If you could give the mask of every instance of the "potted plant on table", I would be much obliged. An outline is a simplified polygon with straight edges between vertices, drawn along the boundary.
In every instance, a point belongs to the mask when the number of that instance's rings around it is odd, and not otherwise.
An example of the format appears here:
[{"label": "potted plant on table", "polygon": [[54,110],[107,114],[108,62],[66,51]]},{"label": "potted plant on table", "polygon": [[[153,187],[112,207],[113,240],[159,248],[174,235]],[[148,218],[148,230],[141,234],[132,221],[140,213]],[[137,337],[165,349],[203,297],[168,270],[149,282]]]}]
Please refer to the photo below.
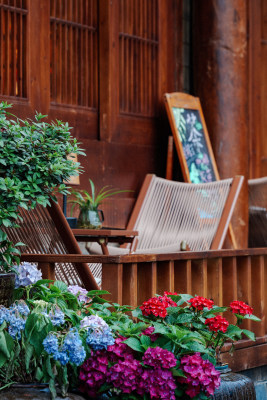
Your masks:
[{"label": "potted plant on table", "polygon": [[39,204],[45,206],[49,205],[51,201],[57,201],[56,194],[67,194],[67,186],[63,182],[67,182],[72,175],[77,175],[81,170],[80,164],[67,157],[71,154],[84,154],[77,142],[70,134],[70,128],[67,123],[59,121],[50,123],[44,122],[45,115],[36,114],[34,120],[27,119],[22,120],[7,111],[13,106],[1,101],[0,106],[0,231],[0,273],[7,272],[12,272],[12,266],[19,261],[19,248],[21,243],[13,244],[8,238],[5,231],[10,227],[17,227],[16,220],[21,218],[18,208],[33,209]]},{"label": "potted plant on table", "polygon": [[96,193],[95,186],[92,180],[89,178],[90,186],[90,194],[88,191],[84,190],[77,191],[73,190],[72,193],[75,197],[75,199],[69,202],[73,204],[71,211],[72,214],[74,209],[78,204],[79,210],[79,214],[77,223],[77,227],[80,228],[96,229],[101,227],[104,220],[104,216],[103,211],[98,208],[102,203],[105,198],[111,197],[117,194],[125,192],[129,192],[129,190],[125,190],[113,189],[109,186],[105,186],[100,189],[98,193]]}]

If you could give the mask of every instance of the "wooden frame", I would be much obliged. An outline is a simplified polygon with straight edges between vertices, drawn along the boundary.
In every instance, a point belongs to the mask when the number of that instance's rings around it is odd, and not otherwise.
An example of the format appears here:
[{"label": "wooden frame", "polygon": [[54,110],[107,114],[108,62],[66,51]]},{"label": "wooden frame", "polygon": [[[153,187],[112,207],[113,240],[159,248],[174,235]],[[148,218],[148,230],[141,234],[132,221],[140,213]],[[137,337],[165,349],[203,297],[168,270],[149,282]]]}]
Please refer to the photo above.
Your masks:
[{"label": "wooden frame", "polygon": [[[206,146],[207,151],[210,164],[211,164],[214,180],[219,180],[219,174],[217,168],[208,133],[199,98],[183,93],[176,92],[178,93],[167,93],[164,95],[164,99],[167,112],[174,139],[184,179],[187,182],[197,183],[192,181],[186,157],[181,139],[181,134],[178,130],[173,110],[173,108],[177,108],[181,109],[197,111],[198,113],[199,121],[202,125],[202,131],[204,135],[202,141]],[[202,181],[203,184],[206,181]]]}]

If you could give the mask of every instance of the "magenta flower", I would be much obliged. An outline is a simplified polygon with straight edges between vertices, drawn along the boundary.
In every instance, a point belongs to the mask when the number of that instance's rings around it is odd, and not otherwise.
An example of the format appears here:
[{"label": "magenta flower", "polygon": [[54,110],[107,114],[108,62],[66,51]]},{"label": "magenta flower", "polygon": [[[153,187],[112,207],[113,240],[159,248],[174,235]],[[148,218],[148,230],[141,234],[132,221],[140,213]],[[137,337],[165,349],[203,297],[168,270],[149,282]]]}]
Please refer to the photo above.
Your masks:
[{"label": "magenta flower", "polygon": [[92,351],[92,356],[84,362],[82,366],[80,367],[80,371],[79,378],[81,382],[79,389],[82,393],[86,393],[88,396],[95,397],[97,396],[97,393],[101,386],[106,382],[108,369],[108,359],[106,351],[96,351],[94,354]]},{"label": "magenta flower", "polygon": [[111,367],[108,372],[107,382],[111,383],[115,387],[119,389],[124,393],[131,393],[135,390],[138,394],[143,395],[144,393],[144,383],[141,378],[142,376],[143,369],[139,361],[132,358],[131,360],[129,359],[125,360],[121,360],[116,364]]},{"label": "magenta flower", "polygon": [[177,361],[173,353],[165,349],[158,347],[153,348],[149,347],[145,352],[143,356],[142,360],[144,364],[155,368],[164,368],[168,369],[176,366]]},{"label": "magenta flower", "polygon": [[142,379],[145,384],[146,392],[150,394],[151,399],[156,398],[154,399],[169,400],[175,400],[175,394],[176,384],[173,376],[171,371],[160,369],[162,368],[157,368],[153,369],[145,369],[142,375]]},{"label": "magenta flower", "polygon": [[142,331],[140,335],[144,335],[149,336],[152,342],[154,342],[158,339],[159,335],[160,334],[154,334],[155,328],[152,326],[147,327],[143,332]]},{"label": "magenta flower", "polygon": [[199,352],[192,355],[186,355],[181,358],[181,369],[184,373],[186,377],[178,377],[177,380],[182,384],[186,385],[185,389],[185,393],[191,398],[192,398],[199,394],[201,391],[209,395],[213,395],[215,389],[220,386],[220,372],[216,370],[212,363],[207,360],[203,360]]}]

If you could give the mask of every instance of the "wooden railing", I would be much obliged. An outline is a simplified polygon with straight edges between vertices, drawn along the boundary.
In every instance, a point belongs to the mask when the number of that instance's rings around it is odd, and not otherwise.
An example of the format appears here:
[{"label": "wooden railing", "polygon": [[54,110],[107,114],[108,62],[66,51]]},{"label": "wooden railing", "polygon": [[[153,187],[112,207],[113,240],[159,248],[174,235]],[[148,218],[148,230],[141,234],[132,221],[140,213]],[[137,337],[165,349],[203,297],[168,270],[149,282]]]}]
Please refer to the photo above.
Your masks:
[{"label": "wooden railing", "polygon": [[[226,352],[229,348],[225,346],[223,359],[229,362],[233,370],[237,371],[266,364],[267,348],[267,324],[265,315],[267,308],[267,249],[249,249],[247,250],[229,250],[198,252],[184,252],[168,254],[148,255],[102,256],[64,255],[32,255],[28,254],[22,255],[22,261],[38,262],[44,277],[54,278],[54,263],[74,262],[102,263],[102,289],[108,290],[111,294],[107,299],[122,304],[127,304],[134,307],[156,294],[163,294],[164,290],[201,295],[205,297],[212,298],[217,305],[229,305],[232,300],[241,300],[250,304],[254,309],[254,314],[261,318],[261,322],[246,321],[242,327],[254,331],[257,338],[256,342],[245,340],[238,342],[233,358]],[[226,316],[233,323],[235,318],[229,312]]]}]

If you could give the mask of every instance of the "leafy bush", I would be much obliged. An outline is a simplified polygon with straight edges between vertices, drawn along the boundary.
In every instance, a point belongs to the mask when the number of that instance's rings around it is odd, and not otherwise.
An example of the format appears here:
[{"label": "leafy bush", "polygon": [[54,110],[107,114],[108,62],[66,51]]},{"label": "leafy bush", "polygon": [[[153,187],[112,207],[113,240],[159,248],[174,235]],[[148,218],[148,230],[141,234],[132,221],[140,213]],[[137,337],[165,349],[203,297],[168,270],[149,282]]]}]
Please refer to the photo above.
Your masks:
[{"label": "leafy bush", "polygon": [[[52,198],[56,202],[55,192],[66,193],[67,189],[64,181],[68,181],[72,175],[77,175],[81,169],[80,164],[73,161],[70,154],[84,154],[79,148],[77,141],[71,137],[69,124],[58,121],[50,123],[44,122],[45,115],[36,114],[35,120],[22,120],[9,113],[10,104],[3,102],[0,105],[0,219],[0,225],[5,227],[16,226],[16,221],[19,216],[19,206],[28,209],[34,208],[38,204],[45,206],[49,205]],[[0,267],[8,269],[6,265],[13,253],[14,245],[1,249]]]}]

